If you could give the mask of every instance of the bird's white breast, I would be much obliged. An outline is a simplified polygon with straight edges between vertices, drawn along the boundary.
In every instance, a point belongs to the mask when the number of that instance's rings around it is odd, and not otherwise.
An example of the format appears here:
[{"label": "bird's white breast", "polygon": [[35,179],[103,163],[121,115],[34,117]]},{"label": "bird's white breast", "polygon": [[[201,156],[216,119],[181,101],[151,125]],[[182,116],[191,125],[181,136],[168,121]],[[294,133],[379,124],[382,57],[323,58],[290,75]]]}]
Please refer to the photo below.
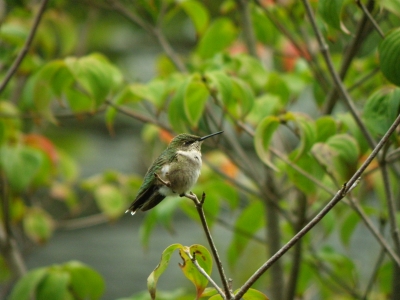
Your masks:
[{"label": "bird's white breast", "polygon": [[181,195],[189,191],[196,182],[200,174],[201,166],[202,165],[201,154],[198,150],[191,150],[187,151],[177,150],[177,158],[178,162],[168,164],[162,167],[159,174],[162,179],[171,183],[171,187],[164,186],[160,188],[160,193],[167,196],[175,194]]}]

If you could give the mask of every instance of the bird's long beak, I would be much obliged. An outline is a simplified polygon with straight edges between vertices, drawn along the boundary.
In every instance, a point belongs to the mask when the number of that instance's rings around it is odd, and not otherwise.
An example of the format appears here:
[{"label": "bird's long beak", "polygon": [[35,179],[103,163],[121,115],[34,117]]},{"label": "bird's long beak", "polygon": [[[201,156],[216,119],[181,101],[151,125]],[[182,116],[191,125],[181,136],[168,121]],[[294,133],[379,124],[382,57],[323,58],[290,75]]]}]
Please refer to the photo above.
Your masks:
[{"label": "bird's long beak", "polygon": [[204,136],[198,139],[200,140],[197,141],[203,141],[208,138],[213,136],[216,135],[223,133],[223,131],[219,131],[219,132],[214,133]]}]

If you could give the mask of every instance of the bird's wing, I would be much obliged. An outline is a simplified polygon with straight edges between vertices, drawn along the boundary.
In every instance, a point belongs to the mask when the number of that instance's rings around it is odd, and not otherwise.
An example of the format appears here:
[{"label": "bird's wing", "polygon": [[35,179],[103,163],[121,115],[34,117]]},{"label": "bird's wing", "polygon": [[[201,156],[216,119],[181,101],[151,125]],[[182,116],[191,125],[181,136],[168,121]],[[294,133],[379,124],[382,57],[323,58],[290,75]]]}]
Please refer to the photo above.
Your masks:
[{"label": "bird's wing", "polygon": [[163,165],[167,164],[171,162],[176,159],[176,156],[170,157],[168,160],[168,156],[164,151],[153,163],[146,173],[142,184],[135,199],[131,205],[128,210],[134,213],[138,209],[147,210],[153,207],[163,200],[165,197],[157,192],[159,186],[163,184],[157,180],[154,174],[158,174]]}]

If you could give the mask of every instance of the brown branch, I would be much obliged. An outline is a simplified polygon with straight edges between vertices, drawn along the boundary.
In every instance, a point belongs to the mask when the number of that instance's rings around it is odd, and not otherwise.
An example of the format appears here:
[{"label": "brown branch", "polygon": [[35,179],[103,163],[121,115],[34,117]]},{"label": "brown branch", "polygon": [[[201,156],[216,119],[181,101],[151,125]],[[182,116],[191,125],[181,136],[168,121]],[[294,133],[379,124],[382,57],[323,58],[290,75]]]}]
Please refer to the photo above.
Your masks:
[{"label": "brown branch", "polygon": [[140,121],[144,123],[149,123],[154,124],[163,129],[169,132],[173,132],[171,128],[155,119],[150,118],[124,107],[115,104],[111,101],[106,99],[105,103],[114,108],[119,112],[135,119]]},{"label": "brown branch", "polygon": [[364,13],[364,14],[369,20],[375,29],[382,38],[384,38],[384,34],[382,30],[380,29],[379,25],[375,20],[371,14],[369,9],[359,0],[356,0],[356,4],[361,8]]},{"label": "brown branch", "polygon": [[40,22],[43,14],[45,10],[48,0],[43,0],[39,7],[39,9],[35,18],[31,29],[23,47],[16,58],[11,66],[8,71],[0,85],[0,94],[1,94],[15,73],[18,69],[21,63],[28,52],[33,40]]},{"label": "brown branch", "polygon": [[233,299],[233,295],[230,290],[228,281],[224,271],[222,263],[219,257],[219,255],[211,234],[207,224],[206,218],[204,213],[203,206],[205,198],[205,193],[203,193],[201,201],[199,201],[196,195],[191,192],[184,195],[184,196],[193,201],[198,213],[205,233],[210,247],[215,261],[217,266],[223,286],[226,298],[229,299]]}]

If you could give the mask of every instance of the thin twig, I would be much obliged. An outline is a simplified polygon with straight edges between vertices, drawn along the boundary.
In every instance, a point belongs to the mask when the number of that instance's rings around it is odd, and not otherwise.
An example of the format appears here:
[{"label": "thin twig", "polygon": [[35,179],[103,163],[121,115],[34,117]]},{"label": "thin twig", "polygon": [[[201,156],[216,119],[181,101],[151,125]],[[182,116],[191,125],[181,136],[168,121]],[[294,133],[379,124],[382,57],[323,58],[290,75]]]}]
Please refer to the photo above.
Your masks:
[{"label": "thin twig", "polygon": [[59,229],[68,230],[72,230],[86,228],[109,222],[109,220],[104,213],[100,213],[84,217],[67,220],[60,221],[56,223],[56,228]]},{"label": "thin twig", "polygon": [[356,4],[362,9],[366,17],[367,17],[381,37],[384,38],[384,34],[382,30],[380,29],[379,25],[375,20],[368,9],[365,6],[360,0],[356,0]]},{"label": "thin twig", "polygon": [[0,94],[1,94],[15,73],[18,69],[21,63],[28,52],[37,30],[39,24],[46,7],[48,0],[43,0],[39,7],[39,9],[36,15],[31,29],[23,47],[16,58],[11,66],[8,70],[8,71],[0,85]]},{"label": "thin twig", "polygon": [[233,296],[230,290],[227,278],[224,271],[223,266],[221,261],[216,247],[209,229],[207,223],[203,208],[203,204],[205,199],[205,193],[203,193],[201,201],[199,201],[196,195],[190,192],[185,194],[184,196],[193,201],[196,207],[205,233],[210,247],[217,266],[224,289],[225,295],[228,299],[233,299]]},{"label": "thin twig", "polygon": [[310,4],[308,0],[302,0],[304,6],[306,10],[306,13],[309,19],[315,34],[322,54],[326,63],[329,72],[337,88],[350,111],[357,124],[369,145],[370,149],[374,149],[376,143],[363,122],[362,121],[359,115],[352,99],[344,85],[339,75],[335,69],[329,52],[329,48],[325,41],[323,36],[317,25],[315,17]]},{"label": "thin twig", "polygon": [[399,115],[365,161],[353,175],[348,182],[344,184],[341,188],[323,209],[286,244],[274,255],[257,270],[246,282],[240,289],[238,293],[236,294],[235,299],[240,299],[254,283],[257,280],[281,257],[296,244],[299,239],[300,239],[317,224],[321,221],[324,216],[342,199],[346,196],[349,191],[357,181],[388,140],[397,127],[400,123],[400,115]]},{"label": "thin twig", "polygon": [[[144,20],[137,14],[129,10],[122,6],[120,2],[115,0],[111,0],[111,8],[112,8],[130,21],[141,27],[145,30],[150,34],[155,37],[166,54],[171,60],[180,72],[186,73],[187,69],[185,65],[174,50],[171,45],[165,37],[161,30],[161,26],[155,27],[148,23]],[[160,19],[156,22],[160,25],[161,21]]]},{"label": "thin twig", "polygon": [[105,103],[114,108],[119,112],[135,119],[140,121],[144,123],[149,123],[154,124],[163,129],[169,132],[173,132],[171,128],[155,119],[150,118],[129,109],[125,107],[114,104],[111,100],[106,100]]},{"label": "thin twig", "polygon": [[184,251],[188,256],[192,262],[201,274],[212,284],[223,299],[226,299],[224,293],[220,288],[207,273],[199,264],[195,257],[195,255],[192,256],[190,252],[190,251],[185,249]]},{"label": "thin twig", "polygon": [[[371,32],[371,26],[367,26],[369,25],[366,14],[361,19],[357,27],[354,37],[351,41],[344,54],[341,60],[341,64],[339,72],[339,76],[343,81],[346,76],[348,70],[352,62],[358,51],[363,44],[367,35]],[[325,103],[323,110],[324,114],[330,114],[332,111],[336,102],[338,92],[336,88],[332,88],[328,94]],[[374,5],[375,0],[369,0],[368,5],[368,9],[372,9]],[[350,87],[348,90],[350,91]]]}]

